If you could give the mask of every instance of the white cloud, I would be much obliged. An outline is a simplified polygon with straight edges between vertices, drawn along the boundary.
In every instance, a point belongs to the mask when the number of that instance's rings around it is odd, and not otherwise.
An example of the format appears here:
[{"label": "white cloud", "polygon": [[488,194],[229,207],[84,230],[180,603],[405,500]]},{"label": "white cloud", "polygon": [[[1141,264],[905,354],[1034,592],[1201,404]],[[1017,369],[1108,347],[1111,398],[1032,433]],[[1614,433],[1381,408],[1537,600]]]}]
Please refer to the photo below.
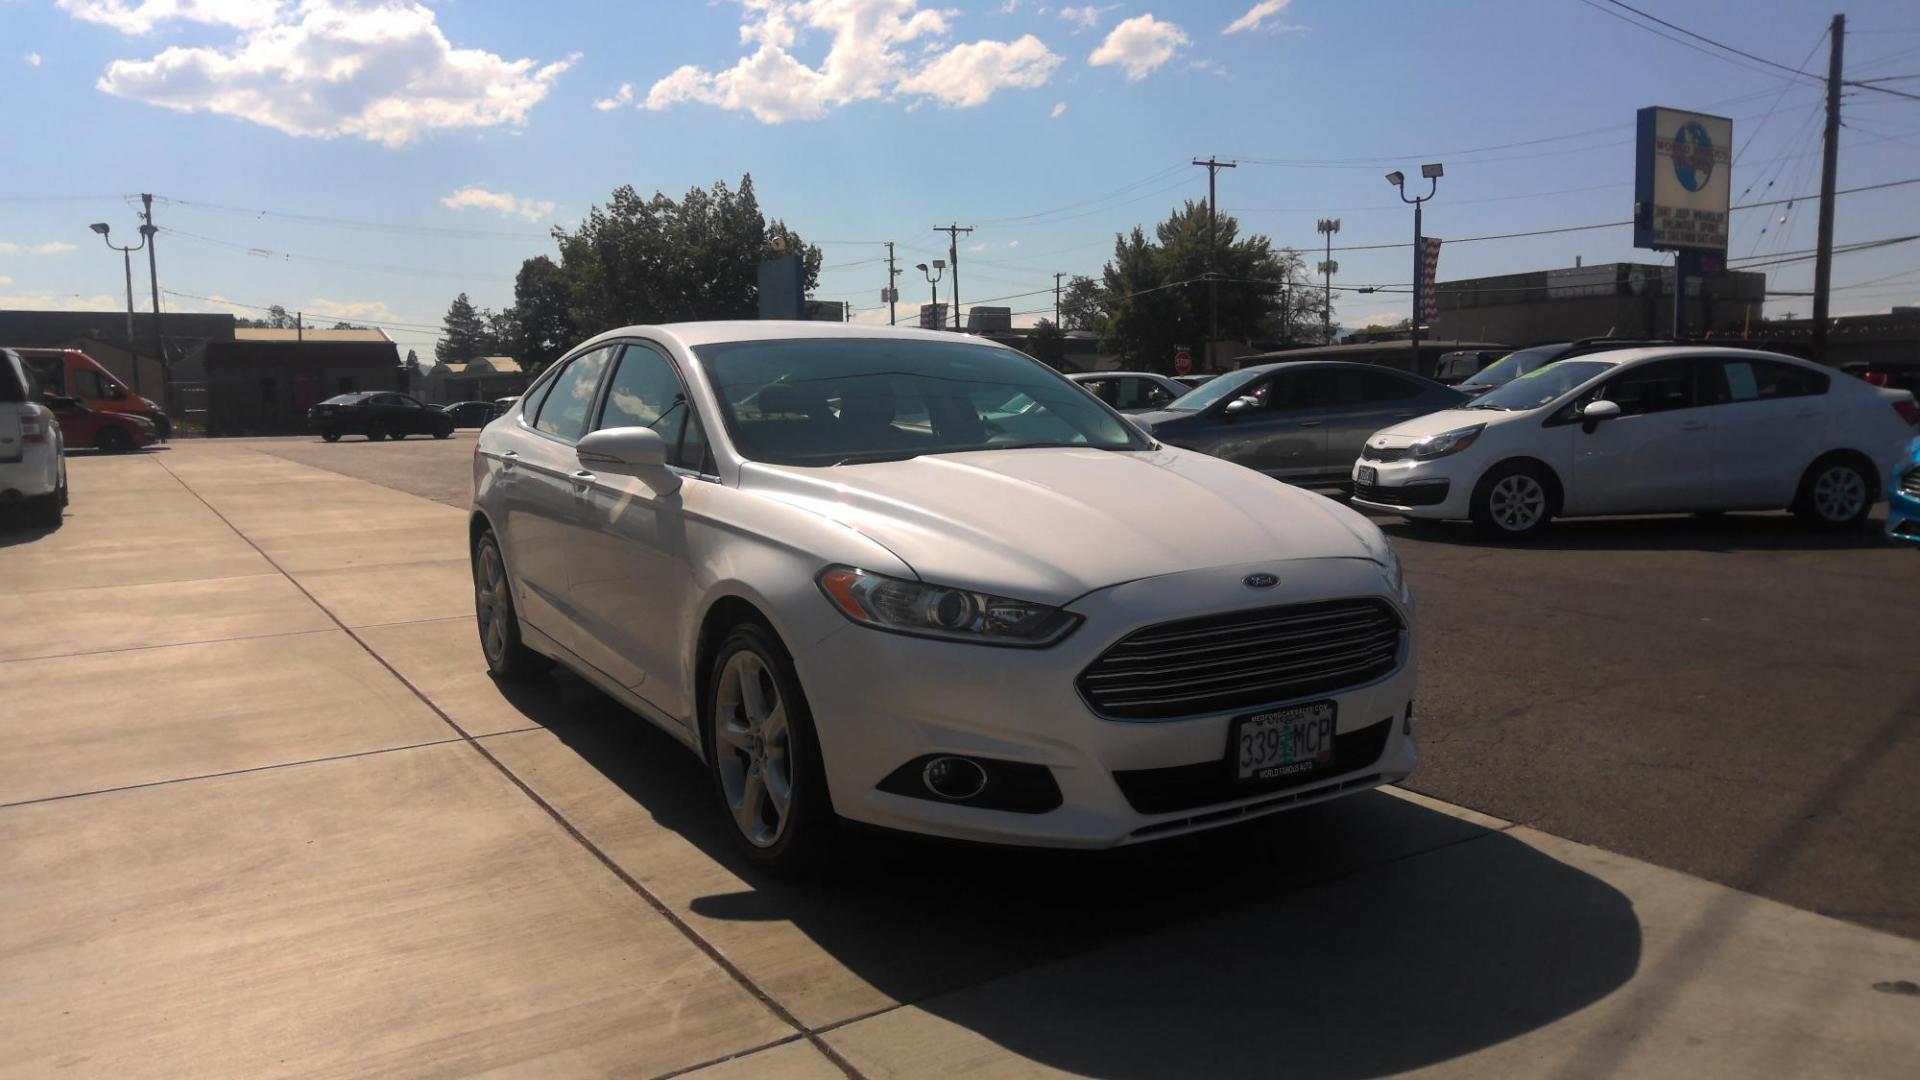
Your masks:
[{"label": "white cloud", "polygon": [[1016,239],[1008,242],[1007,247],[1011,249],[1020,247],[1020,241]]},{"label": "white cloud", "polygon": [[1151,14],[1144,14],[1117,24],[1103,42],[1088,58],[1092,66],[1120,65],[1129,81],[1138,81],[1167,63],[1179,49],[1192,43],[1184,31],[1175,24],[1155,19]]},{"label": "white cloud", "polygon": [[634,99],[634,86],[630,83],[622,83],[618,88],[616,94],[608,98],[594,100],[593,104],[596,109],[602,111],[609,111],[633,103]]},{"label": "white cloud", "polygon": [[61,254],[77,250],[76,245],[66,242],[52,241],[35,244],[29,244],[6,241],[0,241],[0,255],[24,255],[28,256]]},{"label": "white cloud", "polygon": [[0,287],[9,286],[13,284],[13,281],[11,277],[4,275],[0,275]]},{"label": "white cloud", "polygon": [[[1223,29],[1222,34],[1229,35],[1261,29],[1268,20],[1276,17],[1289,6],[1291,0],[1261,0]],[[1281,24],[1276,21],[1273,26],[1279,29]]]},{"label": "white cloud", "polygon": [[1098,6],[1088,4],[1077,7],[1071,6],[1062,6],[1057,13],[1059,18],[1075,25],[1074,33],[1096,28],[1106,12],[1112,10],[1119,5]]},{"label": "white cloud", "polygon": [[982,41],[956,46],[928,63],[919,72],[895,85],[897,92],[930,96],[944,105],[965,108],[982,104],[1001,88],[1033,88],[1046,84],[1063,59],[1030,33],[1012,42]]},{"label": "white cloud", "polygon": [[1067,112],[1068,107],[1066,102],[1056,102],[1050,111],[1050,118],[1057,119]]},{"label": "white cloud", "polygon": [[15,294],[0,293],[0,309],[34,310],[93,311],[122,311],[126,308],[124,299],[105,294],[86,295],[76,294],[56,294],[50,291],[41,290],[32,292]]},{"label": "white cloud", "polygon": [[58,0],[57,6],[77,19],[110,26],[127,34],[146,34],[162,21],[179,20],[251,30],[264,29],[279,20],[284,5],[278,0],[140,0],[131,4],[125,0]]},{"label": "white cloud", "polygon": [[[756,49],[725,70],[711,71],[687,64],[658,80],[647,93],[643,107],[658,112],[689,101],[750,113],[764,123],[816,119],[851,102],[904,96],[927,97],[953,107],[980,105],[1002,88],[1031,88],[1048,82],[1061,59],[1030,34],[1012,42],[982,41],[947,48],[941,40],[949,31],[950,12],[919,8],[919,0],[742,0],[745,13],[739,39]],[[804,34],[818,32],[831,38],[826,54],[817,68],[802,61],[790,51]],[[900,49],[919,41],[925,62],[915,68]]]},{"label": "white cloud", "polygon": [[537,221],[553,214],[557,207],[556,202],[515,196],[509,192],[497,192],[475,185],[467,185],[440,199],[442,205],[455,210],[475,208],[497,210],[503,217],[518,215],[530,221]]},{"label": "white cloud", "polygon": [[25,62],[31,67],[37,68],[43,64],[43,57],[37,52],[29,52],[24,55]]},{"label": "white cloud", "polygon": [[988,249],[989,245],[985,242],[979,242],[967,246],[963,249],[970,253],[983,253]]},{"label": "white cloud", "polygon": [[67,0],[62,4],[77,17],[140,33],[169,18],[236,26],[244,32],[230,47],[170,46],[148,60],[114,60],[96,85],[104,92],[183,112],[209,112],[233,116],[295,136],[325,138],[352,135],[397,148],[432,130],[521,125],[576,57],[540,66],[530,59],[509,60],[484,50],[455,48],[437,25],[435,12],[411,0],[361,7],[348,0],[304,0],[297,9],[240,0],[148,0],[134,7],[115,0]]},{"label": "white cloud", "polygon": [[309,322],[316,323],[324,320],[366,323],[390,323],[403,321],[384,301],[339,301],[315,297],[304,306],[304,313]]}]

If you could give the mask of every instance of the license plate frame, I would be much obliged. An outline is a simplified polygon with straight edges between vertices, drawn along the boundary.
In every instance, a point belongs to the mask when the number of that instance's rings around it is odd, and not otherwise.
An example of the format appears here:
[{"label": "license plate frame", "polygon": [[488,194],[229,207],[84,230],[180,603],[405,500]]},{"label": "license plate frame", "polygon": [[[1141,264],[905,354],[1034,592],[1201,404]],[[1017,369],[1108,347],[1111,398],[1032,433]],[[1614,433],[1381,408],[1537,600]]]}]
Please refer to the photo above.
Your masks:
[{"label": "license plate frame", "polygon": [[1224,760],[1230,778],[1236,785],[1256,785],[1320,772],[1333,764],[1338,725],[1338,703],[1330,699],[1266,710],[1235,717],[1229,727],[1229,736]]},{"label": "license plate frame", "polygon": [[1359,483],[1368,484],[1377,484],[1378,477],[1377,468],[1370,466],[1358,466],[1356,478]]}]

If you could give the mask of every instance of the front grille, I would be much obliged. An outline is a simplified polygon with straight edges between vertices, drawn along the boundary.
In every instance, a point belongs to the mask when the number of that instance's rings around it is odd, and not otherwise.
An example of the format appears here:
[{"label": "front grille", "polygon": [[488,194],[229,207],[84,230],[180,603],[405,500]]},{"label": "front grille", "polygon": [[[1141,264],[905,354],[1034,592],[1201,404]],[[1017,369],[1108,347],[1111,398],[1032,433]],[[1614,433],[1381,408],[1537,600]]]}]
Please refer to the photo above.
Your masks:
[{"label": "front grille", "polygon": [[1190,810],[1268,792],[1291,789],[1350,773],[1378,762],[1393,728],[1393,716],[1357,730],[1335,735],[1333,761],[1313,771],[1284,776],[1257,783],[1236,781],[1226,760],[1216,759],[1194,764],[1153,769],[1114,771],[1113,776],[1129,804],[1140,814],[1160,814]]},{"label": "front grille", "polygon": [[1363,446],[1361,454],[1362,460],[1381,462],[1394,462],[1402,460],[1408,456],[1408,448],[1382,448],[1369,446]]},{"label": "front grille", "polygon": [[1400,486],[1388,486],[1358,482],[1353,485],[1354,498],[1369,502],[1408,507],[1437,505],[1445,500],[1450,489],[1450,482],[1440,481]]},{"label": "front grille", "polygon": [[1259,706],[1361,684],[1390,672],[1396,663],[1403,627],[1397,614],[1383,599],[1360,598],[1259,609],[1177,621],[1137,630],[1108,649],[1081,674],[1076,685],[1094,711],[1114,719],[1159,720]]},{"label": "front grille", "polygon": [[1915,466],[1905,471],[1901,477],[1900,491],[1904,494],[1909,496],[1920,497],[1920,466]]}]

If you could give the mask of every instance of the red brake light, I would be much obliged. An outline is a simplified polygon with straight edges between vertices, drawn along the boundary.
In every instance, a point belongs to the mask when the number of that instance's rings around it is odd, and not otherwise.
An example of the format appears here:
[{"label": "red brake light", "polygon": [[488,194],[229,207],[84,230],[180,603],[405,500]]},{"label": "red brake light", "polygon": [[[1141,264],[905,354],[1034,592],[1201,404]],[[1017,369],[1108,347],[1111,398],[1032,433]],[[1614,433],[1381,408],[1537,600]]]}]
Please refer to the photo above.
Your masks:
[{"label": "red brake light", "polygon": [[1888,386],[1889,378],[1887,374],[1883,372],[1867,372],[1860,377],[1869,384],[1878,387],[1884,387]]},{"label": "red brake light", "polygon": [[1906,400],[1894,402],[1893,407],[1903,420],[1911,426],[1920,426],[1920,405],[1910,398]]}]

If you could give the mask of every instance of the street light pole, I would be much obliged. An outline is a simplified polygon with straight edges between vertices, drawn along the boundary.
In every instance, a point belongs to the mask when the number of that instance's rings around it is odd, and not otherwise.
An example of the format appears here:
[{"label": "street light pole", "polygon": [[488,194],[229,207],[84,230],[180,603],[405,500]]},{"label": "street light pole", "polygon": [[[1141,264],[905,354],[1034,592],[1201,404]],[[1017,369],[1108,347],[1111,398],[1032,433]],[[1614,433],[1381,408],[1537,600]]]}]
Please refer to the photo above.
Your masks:
[{"label": "street light pole", "polygon": [[100,236],[109,248],[123,253],[127,301],[126,322],[126,344],[132,376],[133,388],[136,395],[141,393],[140,369],[134,343],[134,305],[131,277],[131,253],[145,246],[147,239],[146,228],[141,228],[142,238],[141,243],[133,246],[122,246],[113,244],[110,238],[110,226],[106,223],[94,223],[89,228]]},{"label": "street light pole", "polygon": [[1430,180],[1430,190],[1427,196],[1409,198],[1404,189],[1404,175],[1397,170],[1386,175],[1386,179],[1395,186],[1403,201],[1415,206],[1414,237],[1413,311],[1411,321],[1411,370],[1416,374],[1421,374],[1420,354],[1421,328],[1425,292],[1424,269],[1425,261],[1422,234],[1422,209],[1424,202],[1430,200],[1437,191],[1437,181],[1444,173],[1443,165],[1438,162],[1422,165],[1422,177]]},{"label": "street light pole", "polygon": [[1331,275],[1338,270],[1338,265],[1331,257],[1332,239],[1341,229],[1341,219],[1319,219],[1316,229],[1326,237],[1326,257],[1318,267],[1324,276],[1325,288],[1323,307],[1323,337],[1326,344],[1331,344]]},{"label": "street light pole", "polygon": [[925,263],[916,264],[916,268],[922,271],[930,285],[931,295],[931,314],[935,321],[935,329],[943,329],[943,321],[939,319],[937,294],[938,295],[937,285],[946,266],[944,261],[935,259],[932,263],[932,269]]}]

